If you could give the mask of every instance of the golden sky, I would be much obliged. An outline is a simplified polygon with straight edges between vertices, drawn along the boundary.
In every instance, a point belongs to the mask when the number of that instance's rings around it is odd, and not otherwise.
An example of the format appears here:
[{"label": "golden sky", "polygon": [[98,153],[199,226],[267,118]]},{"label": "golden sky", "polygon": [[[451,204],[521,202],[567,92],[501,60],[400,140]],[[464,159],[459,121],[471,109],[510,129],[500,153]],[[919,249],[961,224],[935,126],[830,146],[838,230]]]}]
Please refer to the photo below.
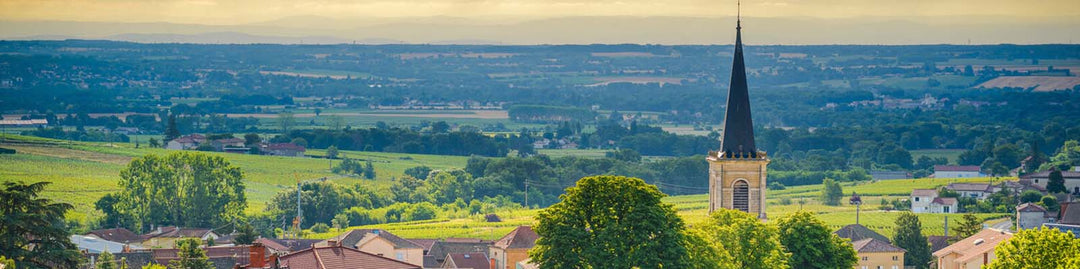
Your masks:
[{"label": "golden sky", "polygon": [[[268,21],[291,16],[320,16],[341,19],[381,17],[388,18],[441,16],[475,18],[533,18],[575,16],[682,16],[705,17],[730,16],[735,14],[735,0],[457,0],[316,0],[312,1],[296,0],[0,0],[0,20],[49,20],[115,22],[165,22],[230,25]],[[1029,17],[1035,20],[1051,17],[1080,17],[1080,0],[760,0],[746,0],[743,4],[743,15],[750,17],[810,17],[827,18],[884,17],[915,18],[925,16],[998,16]]]}]

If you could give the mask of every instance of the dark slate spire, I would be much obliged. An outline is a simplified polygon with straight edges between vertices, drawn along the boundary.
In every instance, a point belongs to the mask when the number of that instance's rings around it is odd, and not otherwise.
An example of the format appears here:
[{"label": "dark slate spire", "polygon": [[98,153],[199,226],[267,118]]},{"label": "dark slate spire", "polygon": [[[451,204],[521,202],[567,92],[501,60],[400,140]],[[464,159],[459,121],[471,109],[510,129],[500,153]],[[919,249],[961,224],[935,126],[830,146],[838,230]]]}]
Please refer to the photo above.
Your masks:
[{"label": "dark slate spire", "polygon": [[737,157],[757,157],[757,151],[755,145],[748,90],[741,38],[741,18],[737,23],[737,32],[732,70],[724,124],[721,150],[728,158]]}]

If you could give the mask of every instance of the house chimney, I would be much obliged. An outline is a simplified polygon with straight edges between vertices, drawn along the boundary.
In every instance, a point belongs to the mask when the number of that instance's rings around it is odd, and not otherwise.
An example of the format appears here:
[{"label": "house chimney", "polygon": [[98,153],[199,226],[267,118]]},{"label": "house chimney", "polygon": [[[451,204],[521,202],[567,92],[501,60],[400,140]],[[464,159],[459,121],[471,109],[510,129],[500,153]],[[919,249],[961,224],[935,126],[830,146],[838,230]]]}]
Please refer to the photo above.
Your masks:
[{"label": "house chimney", "polygon": [[249,263],[250,267],[255,268],[263,268],[267,266],[266,257],[266,248],[260,243],[253,243],[249,248]]},{"label": "house chimney", "polygon": [[328,239],[327,242],[327,246],[330,247],[335,247],[339,246],[339,242],[337,240],[333,239]]}]

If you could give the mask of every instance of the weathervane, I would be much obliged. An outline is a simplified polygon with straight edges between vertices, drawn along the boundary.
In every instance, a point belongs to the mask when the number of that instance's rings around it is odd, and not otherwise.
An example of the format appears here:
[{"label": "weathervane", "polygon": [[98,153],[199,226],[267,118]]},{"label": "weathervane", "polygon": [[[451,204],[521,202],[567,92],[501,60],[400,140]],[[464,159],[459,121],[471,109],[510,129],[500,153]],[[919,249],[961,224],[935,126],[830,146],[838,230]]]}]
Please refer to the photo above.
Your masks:
[{"label": "weathervane", "polygon": [[741,29],[741,0],[737,0],[737,29]]}]

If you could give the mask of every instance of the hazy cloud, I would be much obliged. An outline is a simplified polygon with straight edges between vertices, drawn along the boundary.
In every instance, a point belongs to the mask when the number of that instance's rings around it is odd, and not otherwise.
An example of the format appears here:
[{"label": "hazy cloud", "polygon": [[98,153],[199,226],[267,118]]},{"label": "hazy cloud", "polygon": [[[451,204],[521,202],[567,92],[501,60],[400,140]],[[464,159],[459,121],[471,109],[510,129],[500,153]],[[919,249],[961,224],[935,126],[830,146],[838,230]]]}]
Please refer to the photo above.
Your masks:
[{"label": "hazy cloud", "polygon": [[[731,16],[735,14],[735,0],[714,1],[698,0],[423,0],[326,0],[304,1],[274,0],[0,0],[0,20],[62,20],[73,21],[166,22],[212,24],[242,24],[279,19],[284,17],[314,15],[342,19],[446,16],[457,17],[524,17],[535,18],[573,16],[680,16],[703,17]],[[754,1],[748,0],[743,3],[743,15],[754,17],[807,17],[830,18],[865,17],[899,17],[977,15],[989,16],[1004,15],[1040,19],[1048,17],[1080,17],[1080,3],[1075,0],[1042,0],[1036,1],[990,0],[779,0]]]}]

